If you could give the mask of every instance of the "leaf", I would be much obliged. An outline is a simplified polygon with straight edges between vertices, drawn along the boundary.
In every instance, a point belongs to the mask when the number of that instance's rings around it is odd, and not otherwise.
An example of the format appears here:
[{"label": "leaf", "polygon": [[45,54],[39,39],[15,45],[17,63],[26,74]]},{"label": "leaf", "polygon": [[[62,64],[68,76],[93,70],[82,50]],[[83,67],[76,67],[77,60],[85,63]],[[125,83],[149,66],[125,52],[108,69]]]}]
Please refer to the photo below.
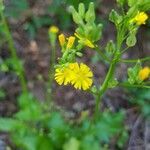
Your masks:
[{"label": "leaf", "polygon": [[70,6],[69,9],[70,13],[71,12],[73,19],[73,21],[77,24],[83,24],[83,22],[82,18],[78,13],[73,6]]},{"label": "leaf", "polygon": [[95,11],[94,4],[92,1],[89,5],[88,11],[87,11],[85,15],[85,19],[87,23],[93,23],[95,20]]},{"label": "leaf", "polygon": [[15,129],[16,127],[17,125],[18,127],[19,121],[13,119],[7,118],[0,118],[0,131],[4,131],[2,132],[6,131],[4,132],[9,132]]},{"label": "leaf", "polygon": [[136,37],[134,33],[130,34],[126,41],[127,46],[129,47],[133,47],[136,43],[137,42]]},{"label": "leaf", "polygon": [[111,79],[108,84],[109,89],[110,88],[113,88],[117,86],[118,82],[116,78],[115,79]]},{"label": "leaf", "polygon": [[138,0],[128,0],[128,5],[131,7],[136,4]]},{"label": "leaf", "polygon": [[80,3],[78,9],[79,15],[83,18],[84,18],[85,12],[85,7],[83,3]]},{"label": "leaf", "polygon": [[70,138],[70,140],[66,143],[64,144],[63,149],[64,150],[79,150],[80,142],[75,138],[74,137]]},{"label": "leaf", "polygon": [[116,25],[117,25],[122,21],[122,17],[114,10],[112,10],[109,16],[109,20],[115,24]]},{"label": "leaf", "polygon": [[115,45],[113,41],[111,39],[107,44],[105,48],[106,52],[111,55],[114,53],[115,49]]},{"label": "leaf", "polygon": [[141,82],[138,77],[138,74],[142,67],[141,66],[141,62],[138,61],[134,67],[132,68],[128,68],[128,81],[130,84],[139,83]]}]

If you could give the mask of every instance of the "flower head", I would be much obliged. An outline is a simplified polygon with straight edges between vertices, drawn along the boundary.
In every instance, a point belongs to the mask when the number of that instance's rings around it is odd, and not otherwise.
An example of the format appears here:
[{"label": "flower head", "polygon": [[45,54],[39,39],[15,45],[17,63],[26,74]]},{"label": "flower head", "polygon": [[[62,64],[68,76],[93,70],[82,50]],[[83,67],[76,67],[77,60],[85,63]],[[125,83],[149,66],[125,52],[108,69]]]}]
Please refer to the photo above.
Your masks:
[{"label": "flower head", "polygon": [[59,32],[59,31],[58,27],[54,26],[51,26],[49,29],[49,33],[55,33],[55,34]]},{"label": "flower head", "polygon": [[93,76],[93,74],[88,66],[82,63],[81,64],[75,63],[70,63],[69,65],[62,69],[61,68],[57,68],[55,71],[55,79],[59,85],[63,85],[61,84],[67,85],[69,83],[75,87],[77,89],[81,89],[86,90],[90,88],[93,82],[92,78]]},{"label": "flower head", "polygon": [[77,89],[81,89],[86,90],[90,88],[92,84],[93,80],[92,81],[93,74],[88,66],[82,63],[80,64],[76,63],[72,63],[71,65],[70,63],[70,69],[72,70],[71,75],[71,84]]},{"label": "flower head", "polygon": [[140,70],[138,76],[141,81],[143,81],[149,77],[150,75],[150,68],[148,67],[144,67],[144,68]]},{"label": "flower head", "polygon": [[70,82],[69,73],[70,75],[70,70],[69,69],[65,67],[66,68],[57,68],[55,71],[55,79],[59,85],[63,85],[62,84],[66,85]]},{"label": "flower head", "polygon": [[131,20],[131,22],[135,22],[138,26],[139,25],[145,24],[147,19],[148,19],[148,15],[144,12],[138,12],[136,16]]}]

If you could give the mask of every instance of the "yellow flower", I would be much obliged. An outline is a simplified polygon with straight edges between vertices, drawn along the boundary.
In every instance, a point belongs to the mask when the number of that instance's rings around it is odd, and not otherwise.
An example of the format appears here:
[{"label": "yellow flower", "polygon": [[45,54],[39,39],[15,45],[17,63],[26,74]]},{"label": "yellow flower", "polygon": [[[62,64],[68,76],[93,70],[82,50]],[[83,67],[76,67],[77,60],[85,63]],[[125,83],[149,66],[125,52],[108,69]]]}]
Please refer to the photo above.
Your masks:
[{"label": "yellow flower", "polygon": [[49,29],[50,34],[51,33],[55,33],[55,34],[59,32],[59,31],[58,27],[54,26],[51,26]]},{"label": "yellow flower", "polygon": [[55,71],[55,79],[58,84],[61,85],[63,84],[66,85],[70,82],[69,73],[70,75],[70,71],[67,67],[65,68],[57,68]]},{"label": "yellow flower", "polygon": [[87,46],[91,48],[94,48],[95,47],[93,43],[91,43],[93,42],[89,40],[89,39],[81,37],[81,36],[76,33],[74,35],[78,38],[80,43],[85,44],[83,45]]},{"label": "yellow flower", "polygon": [[65,43],[65,38],[64,34],[60,34],[58,37],[60,45],[63,47]]},{"label": "yellow flower", "polygon": [[71,83],[76,89],[80,89],[83,88],[81,89],[86,90],[90,88],[93,82],[92,78],[93,76],[93,74],[88,66],[82,63],[81,64],[75,63],[71,63],[69,66],[72,71],[71,70],[70,77]]},{"label": "yellow flower", "polygon": [[75,38],[74,36],[70,36],[68,39],[67,48],[68,49],[72,48],[73,44],[74,44]]},{"label": "yellow flower", "polygon": [[92,78],[93,76],[93,74],[88,66],[82,63],[81,64],[75,63],[70,63],[69,65],[62,69],[63,68],[57,68],[55,71],[55,79],[58,84],[61,85],[63,84],[66,85],[69,83],[70,83],[77,89],[81,89],[86,90],[90,88],[93,82]]},{"label": "yellow flower", "polygon": [[144,68],[140,70],[138,76],[141,81],[143,81],[149,77],[150,73],[150,68],[148,67],[144,67]]},{"label": "yellow flower", "polygon": [[145,24],[147,19],[148,19],[148,15],[144,12],[138,12],[136,16],[131,20],[131,22],[135,22],[138,26],[139,25]]}]

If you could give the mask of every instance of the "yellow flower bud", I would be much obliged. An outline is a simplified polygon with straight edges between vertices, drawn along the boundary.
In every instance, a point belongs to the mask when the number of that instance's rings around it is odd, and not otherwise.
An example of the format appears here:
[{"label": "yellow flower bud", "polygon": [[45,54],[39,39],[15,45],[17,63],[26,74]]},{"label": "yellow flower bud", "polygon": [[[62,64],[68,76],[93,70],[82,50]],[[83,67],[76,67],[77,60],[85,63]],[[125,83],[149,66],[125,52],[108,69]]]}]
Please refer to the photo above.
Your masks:
[{"label": "yellow flower bud", "polygon": [[68,38],[67,49],[73,48],[72,47],[75,41],[75,37],[74,36],[71,36]]},{"label": "yellow flower bud", "polygon": [[96,47],[94,45],[90,40],[86,39],[85,40],[84,44],[89,47],[92,48]]},{"label": "yellow flower bud", "polygon": [[140,25],[145,24],[147,19],[148,19],[148,15],[144,12],[138,12],[136,16],[134,17],[132,21],[136,23],[138,25]]},{"label": "yellow flower bud", "polygon": [[150,73],[150,68],[148,67],[144,67],[144,68],[140,70],[138,76],[141,81],[143,81],[149,77]]},{"label": "yellow flower bud", "polygon": [[91,48],[94,48],[95,47],[93,43],[91,43],[93,42],[89,40],[89,39],[81,37],[81,36],[76,33],[74,35],[79,39],[80,43],[85,44],[83,45],[87,46]]},{"label": "yellow flower bud", "polygon": [[59,31],[58,27],[54,26],[51,26],[49,29],[49,33],[55,33],[55,34],[59,32]]},{"label": "yellow flower bud", "polygon": [[64,46],[65,42],[65,38],[64,34],[60,34],[58,37],[60,45],[63,46]]}]

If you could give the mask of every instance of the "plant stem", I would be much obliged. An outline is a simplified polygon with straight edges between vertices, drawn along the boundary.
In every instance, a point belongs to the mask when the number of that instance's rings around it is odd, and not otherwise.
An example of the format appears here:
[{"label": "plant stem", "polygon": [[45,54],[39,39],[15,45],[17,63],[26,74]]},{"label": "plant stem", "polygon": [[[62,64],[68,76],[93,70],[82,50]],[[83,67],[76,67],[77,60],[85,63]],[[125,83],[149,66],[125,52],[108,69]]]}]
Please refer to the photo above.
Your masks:
[{"label": "plant stem", "polygon": [[52,91],[53,87],[52,89],[53,84],[54,74],[54,69],[56,57],[56,50],[55,45],[52,45],[51,53],[50,57],[51,55],[50,62],[50,66],[49,75],[49,79],[47,89],[47,101],[50,106],[52,103]]},{"label": "plant stem", "polygon": [[98,47],[95,47],[96,52],[105,60],[110,63],[112,61],[102,52],[101,51]]},{"label": "plant stem", "polygon": [[141,62],[150,60],[150,57],[144,57],[146,58],[136,59],[127,60],[129,59],[122,59],[118,60],[121,62],[128,63],[136,63],[137,61],[141,61]]},{"label": "plant stem", "polygon": [[[14,44],[13,38],[12,37],[7,23],[4,15],[3,12],[0,12],[1,14],[0,13],[2,21],[2,22],[4,29],[7,41],[8,41],[8,45],[11,53],[12,58],[16,61],[17,65],[18,65],[19,65],[20,62],[18,57],[16,51]],[[23,92],[27,92],[27,87],[26,82],[24,76],[24,72],[22,71],[19,66],[17,66],[19,67],[17,68],[21,70],[18,70],[19,71],[19,76],[18,74],[20,82],[22,89]]]},{"label": "plant stem", "polygon": [[99,91],[98,94],[95,95],[96,103],[95,110],[94,119],[97,119],[99,111],[101,101],[102,97],[108,88],[108,84],[112,77],[113,77],[115,69],[117,63],[120,58],[121,52],[120,54],[120,50],[123,40],[122,41],[123,37],[123,33],[118,31],[117,36],[117,45],[115,53],[114,52],[114,57],[111,63],[105,79],[101,87],[99,87]]},{"label": "plant stem", "polygon": [[146,88],[150,89],[150,85],[139,85],[141,84],[137,85],[132,85],[128,83],[119,83],[118,86],[129,87],[133,88],[131,87],[135,88],[133,87],[142,88]]}]

